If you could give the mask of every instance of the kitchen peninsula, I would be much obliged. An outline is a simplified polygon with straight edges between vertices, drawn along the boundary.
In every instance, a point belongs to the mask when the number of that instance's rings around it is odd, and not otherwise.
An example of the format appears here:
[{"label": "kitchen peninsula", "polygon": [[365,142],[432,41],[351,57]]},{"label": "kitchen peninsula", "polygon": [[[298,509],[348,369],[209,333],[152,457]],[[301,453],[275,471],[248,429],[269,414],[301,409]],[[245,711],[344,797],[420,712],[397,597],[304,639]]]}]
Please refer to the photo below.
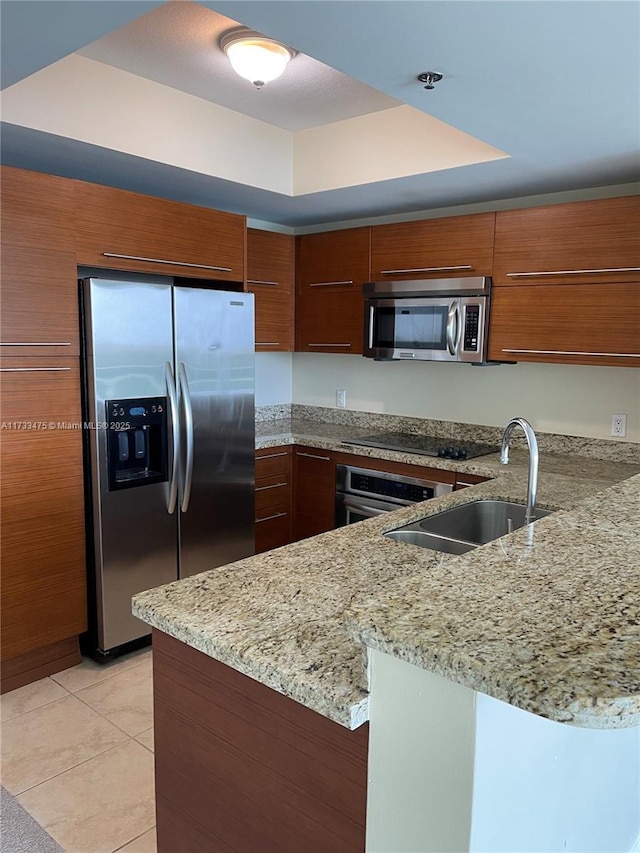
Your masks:
[{"label": "kitchen peninsula", "polygon": [[[332,532],[135,596],[134,613],[154,627],[158,842],[161,853],[181,842],[180,850],[359,850],[366,849],[383,851],[402,816],[402,801],[429,816],[415,792],[430,784],[414,770],[425,765],[421,737],[435,728],[416,696],[445,696],[447,726],[436,732],[443,745],[457,747],[436,767],[453,767],[455,797],[437,807],[465,838],[425,838],[425,826],[413,820],[400,849],[482,849],[491,810],[473,797],[474,765],[476,794],[487,789],[487,759],[477,751],[484,744],[498,754],[503,740],[491,741],[486,702],[525,718],[524,740],[529,723],[553,727],[554,736],[608,738],[605,751],[616,758],[616,767],[602,765],[598,744],[592,754],[594,773],[602,766],[612,777],[598,776],[596,789],[615,792],[616,849],[625,849],[619,833],[637,832],[638,728],[640,721],[640,602],[637,577],[640,554],[637,526],[640,481],[638,465],[543,454],[538,504],[558,511],[535,524],[530,542],[524,529],[458,558],[389,541],[381,533],[448,507],[487,496],[524,502],[526,486],[525,456],[516,452],[508,469],[499,467],[496,455],[455,465],[494,479],[472,488]],[[568,850],[576,850],[576,812],[567,806],[563,819],[548,817],[542,802],[527,819],[568,832]],[[316,426],[315,447],[336,447],[353,426]],[[418,759],[403,766],[390,764],[384,746],[395,733],[405,734],[404,745],[393,744],[399,761],[407,761],[408,742]],[[283,443],[286,435],[264,424],[262,442]],[[312,424],[288,436],[313,443]],[[400,688],[404,702],[392,709],[388,702]],[[414,720],[395,718],[405,704]],[[380,451],[381,457],[407,461],[403,455]],[[433,464],[449,468],[449,460],[434,460]]]}]

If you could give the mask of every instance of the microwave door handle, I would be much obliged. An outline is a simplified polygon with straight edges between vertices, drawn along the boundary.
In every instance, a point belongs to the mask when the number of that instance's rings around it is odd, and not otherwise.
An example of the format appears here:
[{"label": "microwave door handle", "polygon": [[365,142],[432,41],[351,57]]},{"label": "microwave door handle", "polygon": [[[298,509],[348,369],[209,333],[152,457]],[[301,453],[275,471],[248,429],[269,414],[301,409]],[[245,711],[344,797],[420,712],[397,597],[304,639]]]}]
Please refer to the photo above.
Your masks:
[{"label": "microwave door handle", "polygon": [[368,338],[369,350],[373,350],[374,342],[374,317],[375,309],[372,304],[369,308]]},{"label": "microwave door handle", "polygon": [[[460,321],[459,300],[454,300],[451,304],[449,309],[447,321],[446,336],[448,351],[453,357],[456,353],[459,345],[460,335]],[[455,324],[455,333],[454,331]]]}]

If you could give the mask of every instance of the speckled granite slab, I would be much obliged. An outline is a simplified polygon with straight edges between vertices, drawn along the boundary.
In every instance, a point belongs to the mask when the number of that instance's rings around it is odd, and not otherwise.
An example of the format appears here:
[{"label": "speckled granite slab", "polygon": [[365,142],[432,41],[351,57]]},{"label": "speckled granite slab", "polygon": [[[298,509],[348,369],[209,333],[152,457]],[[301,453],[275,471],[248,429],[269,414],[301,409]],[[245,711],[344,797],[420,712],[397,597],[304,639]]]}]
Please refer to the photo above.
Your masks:
[{"label": "speckled granite slab", "polygon": [[[132,611],[147,623],[351,729],[368,719],[365,642],[546,717],[582,725],[621,726],[637,722],[640,714],[638,548],[632,508],[619,523],[623,536],[603,530],[582,531],[587,521],[564,511],[536,523],[533,546],[518,532],[459,558],[390,541],[380,533],[437,511],[486,495],[524,502],[527,472],[514,467],[487,483],[297,543],[137,595]],[[540,480],[539,505],[554,508],[572,508],[586,498],[594,500],[586,519],[599,507],[602,481],[542,473]],[[637,507],[640,477],[615,488],[614,497],[621,507]]]}]

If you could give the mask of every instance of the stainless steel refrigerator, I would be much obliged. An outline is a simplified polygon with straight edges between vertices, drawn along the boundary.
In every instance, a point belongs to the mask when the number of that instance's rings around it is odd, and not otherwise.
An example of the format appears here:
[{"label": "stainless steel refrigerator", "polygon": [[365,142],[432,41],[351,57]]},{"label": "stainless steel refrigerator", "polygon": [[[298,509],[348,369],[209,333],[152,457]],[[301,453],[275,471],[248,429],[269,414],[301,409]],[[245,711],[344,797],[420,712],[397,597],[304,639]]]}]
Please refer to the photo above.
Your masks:
[{"label": "stainless steel refrigerator", "polygon": [[254,322],[253,295],[162,283],[118,280],[85,277],[81,285],[85,389],[84,416],[88,501],[90,629],[89,652],[105,658],[148,635],[148,627],[131,615],[131,597],[137,592],[229,563],[254,553]]}]

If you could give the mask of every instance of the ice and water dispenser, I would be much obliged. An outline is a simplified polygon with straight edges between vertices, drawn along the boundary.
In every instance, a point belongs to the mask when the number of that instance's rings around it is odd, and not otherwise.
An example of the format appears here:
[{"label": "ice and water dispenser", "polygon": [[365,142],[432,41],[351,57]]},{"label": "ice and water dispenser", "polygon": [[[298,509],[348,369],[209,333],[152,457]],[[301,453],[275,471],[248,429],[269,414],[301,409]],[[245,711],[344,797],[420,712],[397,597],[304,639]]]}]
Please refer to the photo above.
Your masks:
[{"label": "ice and water dispenser", "polygon": [[167,481],[168,475],[167,397],[148,397],[106,401],[107,455],[109,487],[111,491]]}]

